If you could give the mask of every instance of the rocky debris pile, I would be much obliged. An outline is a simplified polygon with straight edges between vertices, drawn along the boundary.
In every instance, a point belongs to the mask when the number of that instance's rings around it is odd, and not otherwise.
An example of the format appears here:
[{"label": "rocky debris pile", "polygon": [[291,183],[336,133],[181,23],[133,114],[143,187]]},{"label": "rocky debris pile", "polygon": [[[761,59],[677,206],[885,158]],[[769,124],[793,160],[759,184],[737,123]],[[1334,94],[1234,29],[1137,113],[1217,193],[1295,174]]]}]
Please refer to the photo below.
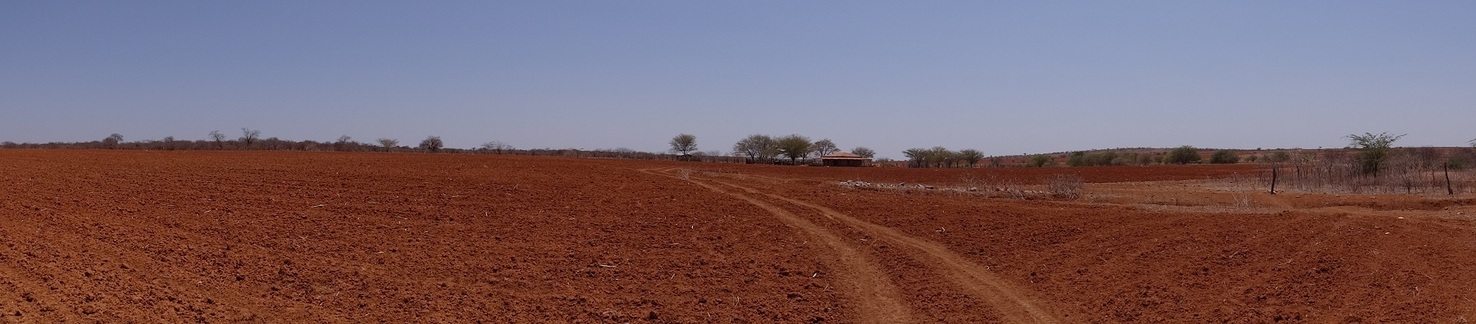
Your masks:
[{"label": "rocky debris pile", "polygon": [[857,189],[878,189],[901,190],[938,190],[961,191],[978,191],[978,188],[974,187],[965,188],[939,187],[928,185],[914,183],[910,184],[904,182],[898,183],[877,183],[855,180],[848,180],[838,183],[841,187]]},{"label": "rocky debris pile", "polygon": [[873,190],[918,191],[939,193],[976,195],[993,198],[1007,198],[1028,200],[1033,199],[1050,199],[1057,198],[1047,191],[1036,189],[1026,189],[1026,187],[1009,184],[997,186],[987,186],[983,188],[971,186],[967,187],[958,187],[936,186],[917,183],[878,183],[856,180],[848,180],[837,183],[841,188]]}]

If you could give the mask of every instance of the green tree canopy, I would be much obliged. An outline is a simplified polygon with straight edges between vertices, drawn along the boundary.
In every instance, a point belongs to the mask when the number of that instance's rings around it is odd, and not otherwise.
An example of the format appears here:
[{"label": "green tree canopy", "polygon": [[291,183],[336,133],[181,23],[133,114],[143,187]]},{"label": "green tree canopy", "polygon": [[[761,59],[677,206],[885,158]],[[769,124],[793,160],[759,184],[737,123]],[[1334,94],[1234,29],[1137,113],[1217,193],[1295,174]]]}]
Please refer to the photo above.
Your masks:
[{"label": "green tree canopy", "polygon": [[982,152],[978,150],[974,149],[965,149],[958,152],[958,157],[962,162],[966,163],[968,167],[973,167],[985,157]]},{"label": "green tree canopy", "polygon": [[781,155],[790,159],[791,164],[797,163],[798,159],[808,156],[811,150],[812,142],[806,137],[797,134],[793,134],[777,138],[778,151]]},{"label": "green tree canopy", "polygon": [[912,167],[926,167],[927,159],[930,150],[923,148],[911,148],[903,151],[903,155],[908,158],[909,162]]}]

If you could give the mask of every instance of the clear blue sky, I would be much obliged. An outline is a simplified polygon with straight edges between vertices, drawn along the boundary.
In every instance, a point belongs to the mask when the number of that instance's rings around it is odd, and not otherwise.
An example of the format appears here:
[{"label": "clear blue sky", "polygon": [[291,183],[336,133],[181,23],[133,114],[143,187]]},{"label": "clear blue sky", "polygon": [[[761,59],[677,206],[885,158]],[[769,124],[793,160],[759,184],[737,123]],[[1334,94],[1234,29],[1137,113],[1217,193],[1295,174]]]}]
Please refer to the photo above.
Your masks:
[{"label": "clear blue sky", "polygon": [[1344,146],[1344,134],[1368,132],[1408,133],[1401,145],[1457,146],[1476,137],[1476,1],[603,1],[176,1],[0,1],[0,142],[92,141],[119,132],[129,141],[161,138],[202,139],[213,129],[236,135],[242,126],[257,129],[268,138],[330,140],[345,134],[363,142],[386,136],[411,145],[428,135],[441,135],[450,147],[472,147],[494,139],[522,148],[625,148],[660,152],[677,133],[696,134],[700,149],[728,151],[739,138],[754,133],[831,138],[845,150],[861,144],[895,159],[908,147],[976,148],[993,155],[1120,147],[1189,145],[1227,148]]}]

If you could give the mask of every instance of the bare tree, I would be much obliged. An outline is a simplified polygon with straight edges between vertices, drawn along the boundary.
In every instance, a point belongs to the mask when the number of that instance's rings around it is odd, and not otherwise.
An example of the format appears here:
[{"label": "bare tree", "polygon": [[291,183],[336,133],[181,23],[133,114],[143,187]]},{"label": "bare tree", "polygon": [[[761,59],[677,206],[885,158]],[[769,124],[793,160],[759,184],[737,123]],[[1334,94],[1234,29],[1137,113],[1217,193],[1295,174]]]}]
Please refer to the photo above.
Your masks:
[{"label": "bare tree", "polygon": [[778,145],[776,140],[772,136],[757,134],[753,134],[735,143],[733,150],[736,155],[746,156],[750,163],[754,161],[771,161],[778,153]]},{"label": "bare tree", "polygon": [[216,143],[217,149],[223,149],[223,142],[227,135],[221,134],[219,130],[214,130],[209,133],[209,137]]},{"label": "bare tree", "polygon": [[260,130],[252,130],[248,128],[243,127],[241,130],[243,135],[240,139],[243,143],[244,147],[248,149],[252,147],[252,146],[260,136]]},{"label": "bare tree", "polygon": [[116,149],[123,140],[123,135],[116,133],[114,133],[102,140],[103,146],[108,149]]},{"label": "bare tree", "polygon": [[827,139],[823,139],[812,143],[811,147],[811,151],[818,157],[822,157],[829,154],[839,151],[839,148],[831,140]]},{"label": "bare tree", "polygon": [[443,148],[443,143],[442,139],[438,136],[429,136],[421,142],[418,147],[423,150],[430,152],[437,152]]},{"label": "bare tree", "polygon": [[504,150],[511,150],[512,146],[502,142],[494,140],[482,144],[481,148],[485,150],[492,151],[498,154],[502,154]]},{"label": "bare tree", "polygon": [[850,152],[862,157],[869,158],[875,158],[875,151],[866,147],[856,147]]},{"label": "bare tree", "polygon": [[679,153],[683,156],[689,156],[691,152],[696,151],[697,149],[696,136],[689,134],[679,134],[671,139],[669,143],[671,147],[671,151],[675,153]]},{"label": "bare tree", "polygon": [[174,150],[178,149],[175,137],[171,136],[166,136],[161,140],[163,147],[163,149],[168,150]]},{"label": "bare tree", "polygon": [[389,138],[379,138],[377,141],[382,147],[388,151],[394,148],[398,144],[398,140]]},{"label": "bare tree", "polygon": [[1440,149],[1429,146],[1424,146],[1410,149],[1405,149],[1405,155],[1413,157],[1418,166],[1422,168],[1429,168],[1437,165],[1444,154]]},{"label": "bare tree", "polygon": [[357,146],[352,142],[352,138],[348,135],[342,135],[335,141],[333,145],[336,151],[351,151],[354,146]]}]

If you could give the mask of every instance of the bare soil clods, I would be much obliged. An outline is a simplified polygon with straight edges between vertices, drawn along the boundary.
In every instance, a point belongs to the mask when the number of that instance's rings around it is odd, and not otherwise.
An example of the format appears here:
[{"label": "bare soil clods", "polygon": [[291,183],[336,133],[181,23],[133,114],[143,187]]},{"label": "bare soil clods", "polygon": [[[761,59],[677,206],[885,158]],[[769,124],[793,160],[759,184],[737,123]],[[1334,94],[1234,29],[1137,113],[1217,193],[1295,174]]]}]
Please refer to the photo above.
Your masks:
[{"label": "bare soil clods", "polygon": [[533,322],[554,321],[855,321],[849,306],[840,304],[829,278],[809,275],[828,271],[805,247],[803,237],[764,212],[720,194],[690,189],[683,181],[636,172],[629,164],[582,160],[403,154],[327,154],[275,152],[184,152],[6,151],[0,156],[0,278],[0,322],[87,319],[110,321],[370,321],[412,322],[445,320]]},{"label": "bare soil clods", "polygon": [[[1391,322],[1461,322],[1476,319],[1476,226],[1471,197],[1437,198],[1401,196],[1251,195],[1256,208],[1190,210],[1198,204],[1217,204],[1238,193],[1204,189],[1196,183],[1260,172],[1250,165],[942,170],[792,167],[494,156],[264,152],[185,152],[0,150],[0,322],[108,321],[179,322],[184,321],[357,322],[372,321],[615,322]],[[986,178],[1027,183],[1062,173],[1078,174],[1088,183],[1088,197],[1074,203],[848,189],[835,184],[847,180],[943,184]]]}]

